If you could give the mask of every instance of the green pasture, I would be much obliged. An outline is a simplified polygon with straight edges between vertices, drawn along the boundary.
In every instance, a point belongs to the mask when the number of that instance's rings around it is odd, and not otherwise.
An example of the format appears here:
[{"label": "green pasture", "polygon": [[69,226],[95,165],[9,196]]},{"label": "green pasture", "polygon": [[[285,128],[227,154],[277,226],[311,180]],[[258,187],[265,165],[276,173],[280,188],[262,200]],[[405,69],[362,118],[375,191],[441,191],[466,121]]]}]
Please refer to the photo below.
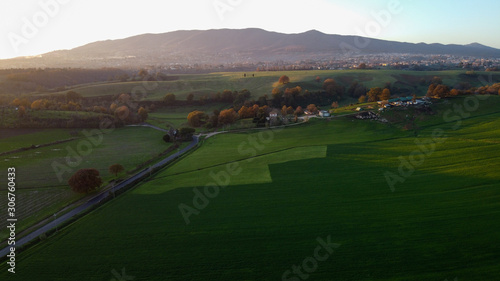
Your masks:
[{"label": "green pasture", "polygon": [[[477,72],[475,76],[465,75],[465,71],[460,70],[427,72],[391,70],[314,70],[310,71],[287,71],[265,72],[237,72],[204,74],[180,75],[178,80],[172,81],[148,82],[125,82],[88,85],[84,85],[71,89],[87,97],[114,95],[135,92],[140,99],[149,100],[162,100],[167,93],[175,93],[177,100],[185,100],[187,96],[192,93],[198,100],[201,96],[213,94],[226,90],[239,91],[247,88],[255,99],[266,94],[270,96],[273,88],[279,86],[277,82],[280,76],[285,75],[289,76],[291,82],[286,87],[301,86],[304,90],[315,91],[322,89],[322,84],[315,81],[318,76],[324,80],[328,78],[333,78],[340,84],[347,88],[355,81],[362,83],[368,88],[377,87],[384,87],[387,81],[396,87],[406,89],[418,95],[424,95],[427,91],[429,81],[435,76],[441,77],[444,83],[451,86],[455,86],[462,82],[466,82],[474,86],[480,86],[481,82],[478,77],[483,76],[488,80],[499,80],[500,76],[489,77],[490,73]],[[58,94],[66,94],[66,90]],[[426,82],[422,83],[423,78]]]},{"label": "green pasture", "polygon": [[71,130],[65,129],[32,130],[30,129],[0,129],[0,153],[5,152],[11,151],[22,148],[31,147],[32,145],[36,145],[47,144],[58,141],[73,138],[71,134]]},{"label": "green pasture", "polygon": [[[162,140],[163,132],[141,127],[129,127],[120,129],[104,131],[101,136],[90,134],[98,131],[84,130],[80,131],[80,138],[69,142],[7,155],[3,156],[0,162],[0,170],[5,171],[10,167],[16,167],[16,183],[20,209],[18,213],[20,229],[26,227],[50,214],[59,210],[63,206],[81,197],[73,193],[68,186],[67,182],[74,172],[82,168],[96,168],[100,173],[105,184],[116,177],[108,172],[109,165],[120,164],[124,166],[126,171],[134,170],[138,165],[156,157],[171,146]],[[57,136],[67,139],[64,135],[64,130],[54,130],[54,135],[50,137],[50,131],[37,133],[25,136],[41,136],[54,141]],[[4,225],[7,214],[7,205],[3,204],[0,207],[0,225]],[[6,188],[0,188],[0,197],[6,197]],[[0,240],[4,239],[7,233],[3,227],[0,236]],[[6,143],[18,139],[20,136],[4,139]],[[6,183],[6,176],[4,172],[0,178]],[[83,132],[87,132],[92,136],[88,139]]]},{"label": "green pasture", "polygon": [[225,109],[230,106],[226,104],[210,104],[208,105],[192,106],[174,107],[170,107],[162,108],[148,114],[148,118],[147,122],[162,128],[167,128],[170,126],[177,128],[189,126],[187,118],[188,114],[193,111],[197,110],[205,112],[207,115],[211,115],[214,110],[221,110]]}]

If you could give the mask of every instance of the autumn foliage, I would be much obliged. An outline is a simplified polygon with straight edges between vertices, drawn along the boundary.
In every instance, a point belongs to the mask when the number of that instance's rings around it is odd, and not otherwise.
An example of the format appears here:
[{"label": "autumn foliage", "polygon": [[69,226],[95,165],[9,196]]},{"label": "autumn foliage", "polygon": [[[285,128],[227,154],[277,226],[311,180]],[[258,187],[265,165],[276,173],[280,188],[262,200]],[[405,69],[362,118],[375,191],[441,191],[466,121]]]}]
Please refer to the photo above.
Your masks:
[{"label": "autumn foliage", "polygon": [[122,165],[118,164],[115,164],[109,167],[109,171],[110,173],[115,175],[116,176],[120,173],[124,171],[124,167]]},{"label": "autumn foliage", "polygon": [[68,183],[71,187],[74,192],[81,193],[88,193],[94,191],[102,185],[102,180],[99,173],[96,169],[79,169],[68,181]]},{"label": "autumn foliage", "polygon": [[187,118],[190,125],[190,126],[195,127],[200,127],[204,125],[208,120],[208,116],[203,112],[197,110],[190,113],[189,113]]},{"label": "autumn foliage", "polygon": [[138,114],[139,120],[143,122],[147,120],[148,116],[148,112],[144,107],[140,107],[138,111]]},{"label": "autumn foliage", "polygon": [[307,109],[310,113],[315,114],[318,112],[318,109],[316,105],[315,104],[311,104],[307,106]]},{"label": "autumn foliage", "polygon": [[290,82],[290,78],[288,76],[284,75],[280,77],[278,83],[281,84],[286,84]]},{"label": "autumn foliage", "polygon": [[238,116],[234,109],[228,109],[220,112],[218,122],[221,125],[228,125],[234,123],[238,118]]}]

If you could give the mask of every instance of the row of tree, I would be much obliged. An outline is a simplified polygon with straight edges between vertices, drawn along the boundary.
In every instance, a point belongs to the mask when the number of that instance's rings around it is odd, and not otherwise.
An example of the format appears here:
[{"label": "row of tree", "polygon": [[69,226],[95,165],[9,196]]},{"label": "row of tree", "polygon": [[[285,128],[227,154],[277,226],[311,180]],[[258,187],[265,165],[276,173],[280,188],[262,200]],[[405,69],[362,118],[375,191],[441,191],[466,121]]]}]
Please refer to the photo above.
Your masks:
[{"label": "row of tree", "polygon": [[[233,124],[240,119],[253,119],[253,122],[258,125],[263,125],[267,122],[267,118],[270,117],[270,113],[275,109],[266,105],[260,107],[257,103],[252,106],[243,106],[237,111],[233,108],[220,111],[218,110],[214,110],[211,115],[198,110],[189,113],[187,119],[190,126],[195,127],[204,127],[209,129]],[[301,106],[295,107],[283,105],[279,111],[282,116],[293,116],[297,117],[304,114],[305,110]],[[314,114],[318,113],[319,109],[315,104],[311,104],[306,107],[308,112]]]}]

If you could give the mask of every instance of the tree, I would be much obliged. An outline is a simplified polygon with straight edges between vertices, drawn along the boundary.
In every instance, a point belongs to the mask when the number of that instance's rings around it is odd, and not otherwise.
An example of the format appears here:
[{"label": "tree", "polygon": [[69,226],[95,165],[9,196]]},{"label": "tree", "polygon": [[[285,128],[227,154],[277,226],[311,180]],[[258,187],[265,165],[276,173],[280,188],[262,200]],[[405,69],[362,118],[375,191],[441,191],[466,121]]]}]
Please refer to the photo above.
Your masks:
[{"label": "tree", "polygon": [[166,134],[163,136],[163,140],[168,143],[170,142],[171,138],[172,137],[168,134]]},{"label": "tree", "polygon": [[375,102],[379,100],[381,95],[382,95],[383,90],[381,88],[377,87],[375,88],[371,88],[369,92],[367,94],[368,98],[368,102]]},{"label": "tree", "polygon": [[194,99],[194,95],[195,94],[191,93],[187,96],[187,102],[191,103]]},{"label": "tree", "polygon": [[302,107],[300,106],[298,106],[295,111],[294,114],[296,116],[303,115],[304,113],[304,111]]},{"label": "tree", "polygon": [[117,77],[117,80],[120,80],[121,82],[125,82],[129,80],[130,78],[130,76],[129,75],[125,73],[126,74],[123,74]]},{"label": "tree", "polygon": [[443,85],[441,84],[437,86],[433,92],[433,95],[437,97],[442,98],[447,97],[449,95],[450,91],[449,87],[447,85]]},{"label": "tree", "polygon": [[119,173],[123,172],[125,170],[123,166],[119,164],[114,164],[109,167],[109,171],[110,173],[115,175],[115,177],[117,177]]},{"label": "tree", "polygon": [[389,89],[385,88],[382,92],[379,98],[381,98],[379,99],[383,101],[385,100],[389,100],[391,96],[391,93]]},{"label": "tree", "polygon": [[43,104],[43,100],[37,100],[33,102],[32,101],[30,108],[31,106],[31,109],[35,110],[42,109],[44,107]]},{"label": "tree", "polygon": [[[255,116],[255,107],[252,107],[242,106],[238,112],[239,118],[241,119],[254,118]],[[258,110],[258,105],[257,108]]]},{"label": "tree", "polygon": [[334,93],[337,85],[335,80],[331,78],[327,79],[323,82],[323,88],[326,92],[330,93]]},{"label": "tree", "polygon": [[290,83],[290,78],[288,76],[284,75],[280,77],[278,83],[281,84],[286,84]]},{"label": "tree", "polygon": [[71,187],[74,192],[81,193],[88,193],[97,190],[103,183],[98,170],[94,169],[79,169],[68,181],[68,183]]},{"label": "tree", "polygon": [[286,116],[287,114],[287,107],[288,106],[284,105],[281,110],[281,112],[282,116]]},{"label": "tree", "polygon": [[307,106],[307,110],[313,114],[317,113],[318,112],[318,108],[317,107],[315,104],[311,104]]},{"label": "tree", "polygon": [[221,101],[228,102],[234,102],[235,98],[236,98],[237,92],[234,92],[234,94],[231,90],[227,90],[227,89],[223,91],[221,95]]},{"label": "tree", "polygon": [[208,120],[208,116],[205,113],[201,111],[196,110],[190,113],[189,113],[187,118],[190,125],[190,126],[195,127],[200,127],[204,125],[207,121]]},{"label": "tree", "polygon": [[170,93],[168,94],[164,97],[164,101],[167,105],[171,105],[175,104],[176,98],[176,96],[174,94]]},{"label": "tree", "polygon": [[143,79],[150,74],[148,72],[146,69],[142,69],[138,72],[138,76],[142,77],[140,78]]},{"label": "tree", "polygon": [[31,103],[27,98],[21,98],[23,99],[16,98],[12,101],[11,105],[18,107],[20,106],[29,107],[30,107]]},{"label": "tree", "polygon": [[148,112],[144,107],[140,107],[138,111],[138,116],[141,122],[143,122],[147,120],[148,116]]},{"label": "tree", "polygon": [[328,79],[326,79],[323,83],[323,89],[329,94],[333,96],[337,96],[337,98],[341,98],[343,94],[344,90],[344,88],[340,85],[338,85],[334,79],[330,78]]},{"label": "tree", "polygon": [[435,76],[431,81],[432,84],[441,84],[443,83],[442,78],[441,78],[437,76]]},{"label": "tree", "polygon": [[218,121],[220,113],[220,110],[216,109],[213,111],[213,115],[209,118],[209,122],[213,128],[216,128],[218,125]]},{"label": "tree", "polygon": [[25,107],[23,106],[19,106],[18,110],[18,114],[19,118],[21,118],[25,117],[26,113]]},{"label": "tree", "polygon": [[321,77],[317,76],[315,79],[316,82],[319,83],[322,81]]},{"label": "tree", "polygon": [[116,117],[117,117],[121,120],[125,120],[129,118],[130,116],[130,109],[126,106],[121,106],[116,109],[114,113]]},{"label": "tree", "polygon": [[112,103],[110,106],[110,112],[113,113],[115,112],[118,107],[119,106],[115,103]]},{"label": "tree", "polygon": [[367,96],[363,95],[359,97],[358,102],[361,103],[365,103],[367,98],[365,97]]},{"label": "tree", "polygon": [[129,104],[131,99],[131,96],[128,94],[122,94],[118,97],[118,101],[124,104]]},{"label": "tree", "polygon": [[78,101],[82,99],[82,95],[78,93],[73,91],[70,91],[66,93],[66,99],[69,101]]},{"label": "tree", "polygon": [[331,107],[334,108],[338,108],[339,107],[339,103],[336,101],[332,103]]},{"label": "tree", "polygon": [[232,124],[236,121],[238,117],[236,112],[235,112],[233,108],[221,111],[218,119],[218,123],[223,126],[226,125]]},{"label": "tree", "polygon": [[367,91],[368,91],[364,85],[363,84],[356,81],[354,81],[350,86],[348,90],[347,91],[348,95],[354,98],[358,98],[363,95],[366,95]]},{"label": "tree", "polygon": [[450,91],[450,95],[453,96],[458,96],[459,95],[459,91],[457,89],[453,89]]},{"label": "tree", "polygon": [[366,69],[367,67],[368,66],[364,63],[361,63],[358,67],[358,69]]},{"label": "tree", "polygon": [[294,114],[294,110],[292,106],[288,106],[284,105],[281,110],[282,117],[283,116],[285,116]]},{"label": "tree", "polygon": [[433,97],[442,98],[446,97],[450,95],[450,90],[448,86],[441,84],[431,84],[428,89],[427,96],[429,97]]},{"label": "tree", "polygon": [[184,127],[179,129],[179,137],[184,140],[189,141],[192,139],[193,135],[194,134],[196,130],[192,128],[191,128]]}]

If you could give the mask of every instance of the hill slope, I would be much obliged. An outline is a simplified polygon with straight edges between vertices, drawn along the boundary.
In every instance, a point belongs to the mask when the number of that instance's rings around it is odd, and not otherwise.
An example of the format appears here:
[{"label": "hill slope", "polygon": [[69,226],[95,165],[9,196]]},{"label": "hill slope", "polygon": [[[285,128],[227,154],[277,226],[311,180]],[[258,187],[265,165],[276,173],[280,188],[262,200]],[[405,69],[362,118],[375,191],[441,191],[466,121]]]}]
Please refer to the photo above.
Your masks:
[{"label": "hill slope", "polygon": [[159,34],[145,34],[117,40],[110,40],[95,42],[70,50],[52,52],[39,57],[30,59],[20,58],[0,61],[1,68],[38,65],[43,66],[77,66],[89,67],[97,65],[115,65],[163,63],[236,63],[283,60],[293,61],[304,59],[319,59],[357,54],[399,53],[422,54],[445,54],[465,56],[492,57],[500,57],[500,50],[492,48],[476,43],[465,45],[417,44],[371,39],[355,36],[330,35],[314,30],[298,34],[285,34],[267,31],[260,29],[222,29],[218,30],[206,30],[178,31]]}]

